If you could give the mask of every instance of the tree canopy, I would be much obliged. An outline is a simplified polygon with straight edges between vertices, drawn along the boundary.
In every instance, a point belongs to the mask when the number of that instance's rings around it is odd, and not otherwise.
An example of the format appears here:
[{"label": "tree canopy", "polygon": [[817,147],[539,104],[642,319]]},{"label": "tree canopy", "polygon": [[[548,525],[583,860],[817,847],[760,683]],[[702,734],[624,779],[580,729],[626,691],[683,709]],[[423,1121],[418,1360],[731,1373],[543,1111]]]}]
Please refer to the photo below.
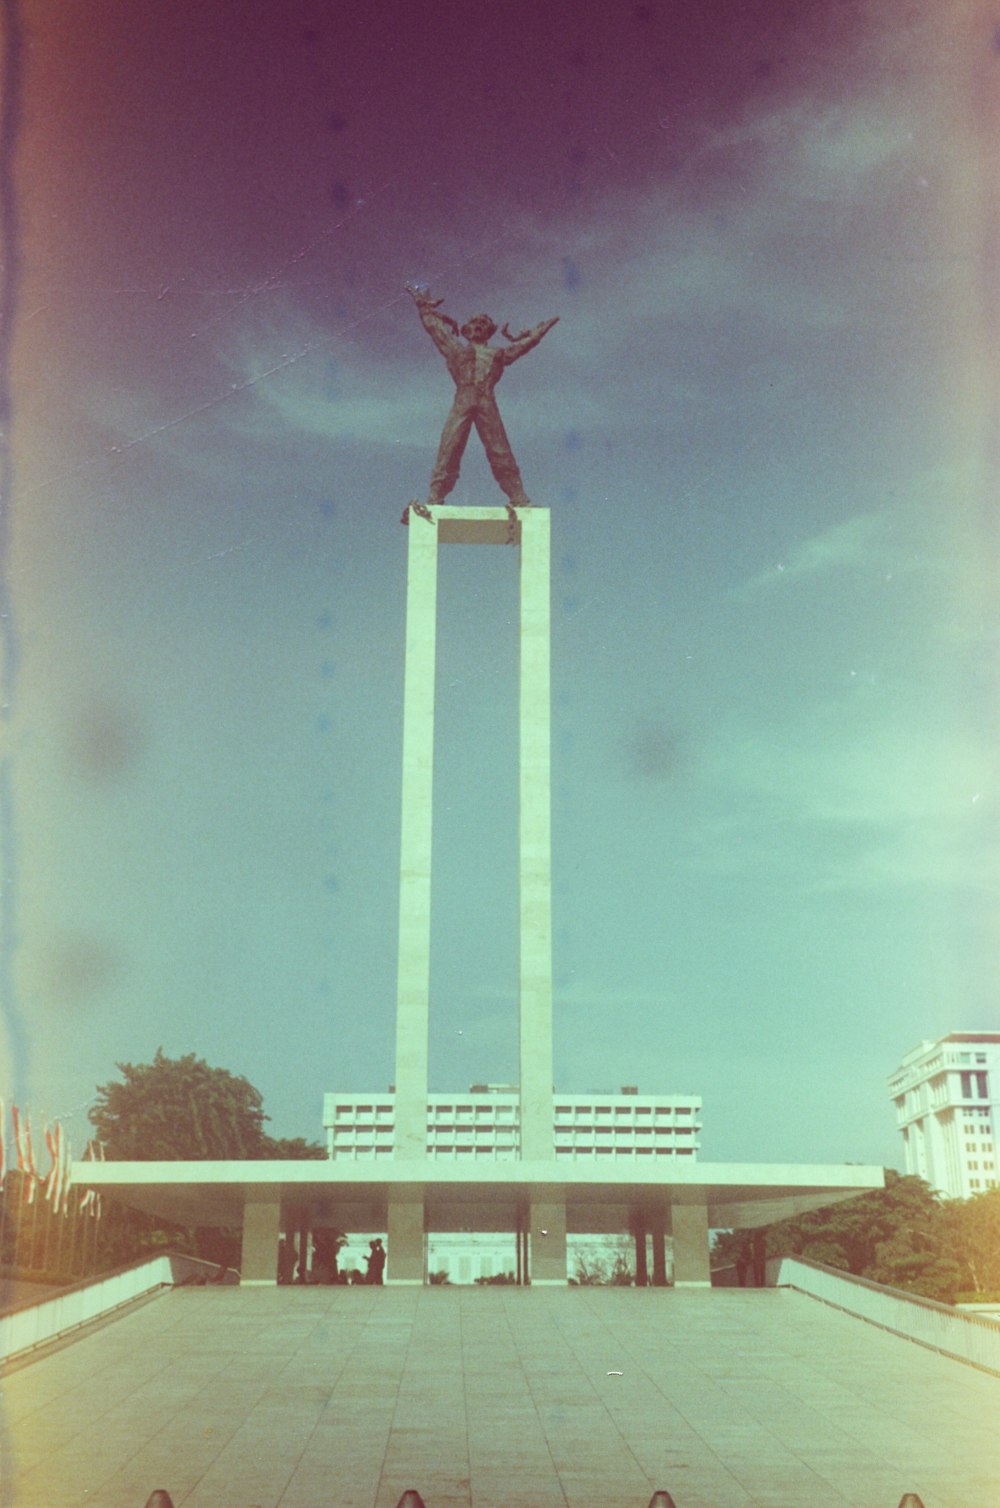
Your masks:
[{"label": "tree canopy", "polygon": [[167,1058],[160,1047],[151,1064],[116,1063],[121,1079],[98,1087],[99,1101],[88,1113],[109,1160],[240,1160],[287,1154],[268,1152],[273,1140],[265,1135],[262,1094],[245,1078],[211,1066],[193,1053],[177,1059]]},{"label": "tree canopy", "polygon": [[[961,1296],[1000,1290],[1000,1189],[992,1189],[967,1200],[943,1199],[922,1180],[886,1169],[886,1187],[768,1227],[766,1233],[768,1256],[801,1256],[883,1284],[949,1303]],[[716,1266],[732,1262],[746,1239],[745,1232],[718,1232],[712,1255]]]}]

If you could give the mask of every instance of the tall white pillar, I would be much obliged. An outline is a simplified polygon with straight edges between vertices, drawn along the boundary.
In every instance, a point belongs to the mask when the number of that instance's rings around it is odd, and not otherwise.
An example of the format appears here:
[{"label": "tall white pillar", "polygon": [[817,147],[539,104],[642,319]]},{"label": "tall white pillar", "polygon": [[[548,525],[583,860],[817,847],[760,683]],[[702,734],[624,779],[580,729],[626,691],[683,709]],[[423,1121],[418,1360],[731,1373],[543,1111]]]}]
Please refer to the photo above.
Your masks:
[{"label": "tall white pillar", "polygon": [[395,1156],[410,1159],[426,1155],[426,1115],[428,1084],[432,828],[438,530],[414,515],[409,525],[404,702],[400,893],[396,1037]]},{"label": "tall white pillar", "polygon": [[521,514],[520,629],[520,814],[519,818],[520,936],[519,988],[521,1157],[546,1161],[554,1156],[553,1109],[550,734],[550,513],[538,510]]}]

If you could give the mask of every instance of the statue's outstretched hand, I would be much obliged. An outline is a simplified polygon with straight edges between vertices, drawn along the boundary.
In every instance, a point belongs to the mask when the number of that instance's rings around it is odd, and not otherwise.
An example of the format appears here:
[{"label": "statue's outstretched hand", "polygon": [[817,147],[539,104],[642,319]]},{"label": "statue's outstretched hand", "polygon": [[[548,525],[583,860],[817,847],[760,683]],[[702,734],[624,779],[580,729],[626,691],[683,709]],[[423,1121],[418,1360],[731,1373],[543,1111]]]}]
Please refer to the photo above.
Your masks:
[{"label": "statue's outstretched hand", "polygon": [[436,308],[442,303],[444,299],[433,300],[429,288],[405,284],[404,288],[418,307],[425,307]]}]

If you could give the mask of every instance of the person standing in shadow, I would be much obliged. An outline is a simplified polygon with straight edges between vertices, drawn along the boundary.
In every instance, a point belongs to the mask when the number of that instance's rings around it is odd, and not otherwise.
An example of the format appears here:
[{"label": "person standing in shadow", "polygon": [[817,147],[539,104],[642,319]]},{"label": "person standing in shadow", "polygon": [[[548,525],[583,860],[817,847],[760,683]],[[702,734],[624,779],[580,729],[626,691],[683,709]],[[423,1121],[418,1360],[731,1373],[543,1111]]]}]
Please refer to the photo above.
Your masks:
[{"label": "person standing in shadow", "polygon": [[387,1254],[383,1245],[381,1238],[375,1238],[369,1242],[370,1251],[366,1258],[367,1269],[366,1280],[368,1284],[382,1285],[384,1281],[383,1277]]}]

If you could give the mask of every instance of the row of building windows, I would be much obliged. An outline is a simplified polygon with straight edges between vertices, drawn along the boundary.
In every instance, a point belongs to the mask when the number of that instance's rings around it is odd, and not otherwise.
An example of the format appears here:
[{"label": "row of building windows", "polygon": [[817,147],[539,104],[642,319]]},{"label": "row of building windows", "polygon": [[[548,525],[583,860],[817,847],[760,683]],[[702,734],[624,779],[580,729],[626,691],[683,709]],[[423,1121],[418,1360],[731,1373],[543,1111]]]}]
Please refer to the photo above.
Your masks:
[{"label": "row of building windows", "polygon": [[957,1067],[968,1064],[987,1064],[988,1058],[986,1052],[953,1052],[940,1053],[925,1062],[916,1065],[905,1072],[894,1076],[890,1081],[890,1094],[894,1095],[907,1088],[913,1083],[928,1077],[938,1070],[946,1066]]},{"label": "row of building windows", "polygon": [[[560,1158],[586,1158],[622,1155],[653,1156],[694,1156],[695,1148],[660,1145],[635,1148],[599,1144],[583,1146],[558,1146],[555,1155]],[[477,1146],[470,1143],[442,1144],[433,1148],[435,1157],[466,1157],[478,1159],[515,1160],[517,1151],[513,1144],[498,1143],[494,1146]],[[375,1157],[391,1158],[393,1154],[392,1144],[357,1143],[348,1149],[356,1158]]]},{"label": "row of building windows", "polygon": [[692,1106],[669,1106],[627,1105],[623,1106],[555,1105],[555,1116],[566,1116],[573,1115],[578,1118],[603,1117],[611,1117],[634,1118],[642,1116],[667,1117],[672,1116],[689,1116],[695,1113]]},{"label": "row of building windows", "polygon": [[[557,1104],[554,1108],[556,1116],[581,1118],[604,1117],[627,1118],[631,1119],[650,1116],[659,1118],[676,1116],[689,1117],[697,1114],[697,1107],[689,1105],[657,1105],[630,1104],[626,1105]],[[504,1102],[491,1098],[488,1102],[476,1104],[455,1102],[449,1103],[429,1103],[428,1118],[457,1117],[464,1119],[494,1119],[500,1116],[515,1116],[518,1108],[516,1101]],[[343,1102],[334,1105],[334,1113],[337,1119],[355,1118],[366,1116],[375,1119],[391,1118],[394,1112],[393,1104],[375,1104]]]}]

